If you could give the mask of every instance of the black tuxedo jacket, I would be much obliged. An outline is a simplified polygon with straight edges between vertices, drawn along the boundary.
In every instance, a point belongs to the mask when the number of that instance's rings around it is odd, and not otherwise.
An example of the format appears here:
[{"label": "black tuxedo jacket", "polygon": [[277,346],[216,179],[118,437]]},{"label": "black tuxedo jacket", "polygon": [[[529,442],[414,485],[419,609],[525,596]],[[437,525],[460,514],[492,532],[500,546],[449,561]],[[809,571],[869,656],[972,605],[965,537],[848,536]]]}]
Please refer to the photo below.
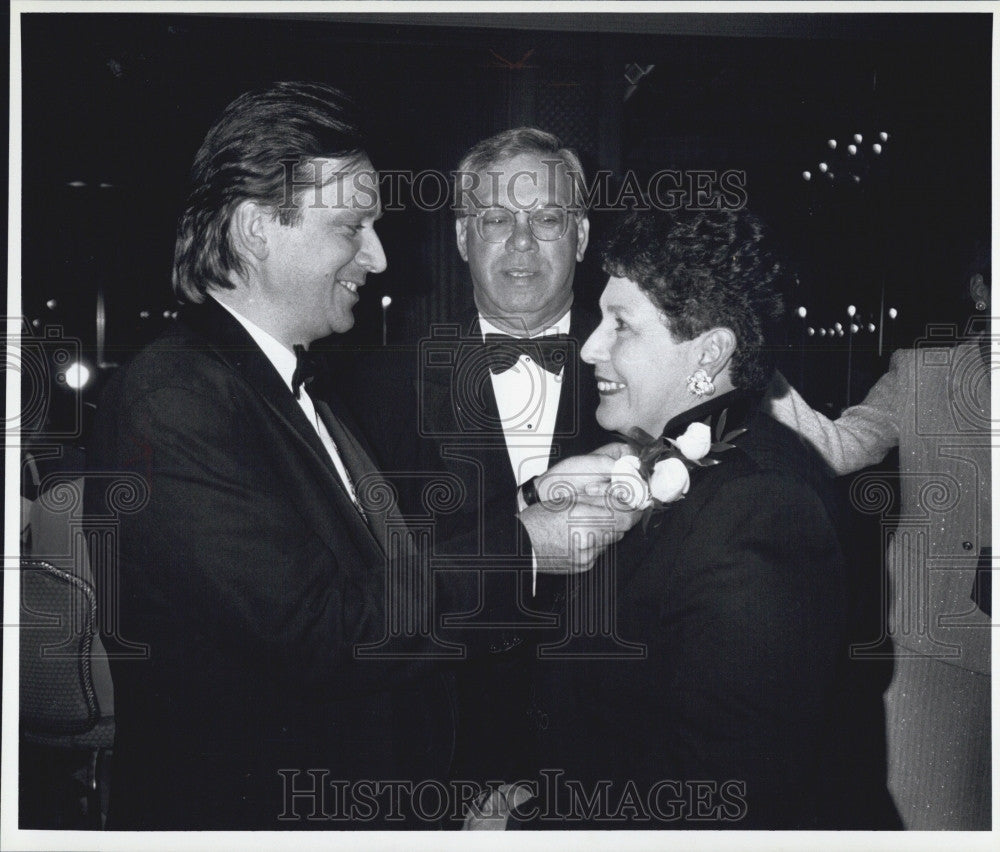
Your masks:
[{"label": "black tuxedo jacket", "polygon": [[[400,489],[400,506],[406,513],[420,515],[434,510],[416,473],[445,471],[454,475],[462,488],[465,499],[437,513],[441,540],[453,537],[442,530],[476,528],[481,531],[479,543],[484,554],[513,553],[511,531],[517,528],[511,517],[517,510],[516,487],[483,348],[478,318],[472,314],[459,323],[437,325],[426,337],[416,343],[364,353],[349,381],[348,403],[372,444],[381,468]],[[549,465],[572,455],[588,452],[614,438],[597,426],[594,415],[598,401],[592,367],[579,360],[579,349],[599,320],[594,314],[576,306],[572,308],[568,355],[562,381]],[[493,510],[500,510],[507,521],[501,525]]]},{"label": "black tuxedo jacket", "polygon": [[[490,377],[477,316],[472,314],[459,323],[439,325],[418,343],[366,353],[351,376],[350,393],[345,395],[373,445],[380,467],[398,489],[400,507],[411,516],[433,515],[439,556],[462,554],[480,567],[477,580],[481,589],[477,606],[455,622],[481,641],[469,644],[481,664],[465,666],[459,672],[459,748],[453,775],[478,781],[512,776],[530,766],[528,677],[536,642],[564,628],[552,604],[565,586],[565,579],[539,576],[539,595],[530,596],[530,543],[517,519],[517,490]],[[579,349],[599,320],[593,313],[574,305],[571,316],[570,345],[563,375],[549,463],[592,450],[615,438],[598,427],[594,416],[598,401],[592,367],[579,360]],[[425,483],[443,474],[450,484],[450,499],[437,500]],[[509,613],[511,601],[520,602],[512,619]]]},{"label": "black tuxedo jacket", "polygon": [[[87,501],[91,517],[117,517],[116,558],[102,578],[108,646],[119,640],[148,649],[144,659],[112,658],[117,726],[110,825],[121,829],[398,827],[364,803],[352,810],[332,795],[334,782],[443,778],[453,749],[453,704],[446,679],[435,663],[401,654],[389,659],[357,659],[357,646],[381,641],[387,632],[387,599],[400,600],[400,590],[424,589],[419,559],[389,564],[381,545],[348,497],[316,433],[273,366],[241,326],[212,299],[186,309],[176,324],[115,375],[104,393],[91,442],[90,465],[94,471],[137,473],[149,492],[127,506],[88,482]],[[334,398],[327,399],[352,442],[363,443]],[[470,608],[476,590],[470,587],[465,599],[456,591],[458,610]],[[319,792],[294,799],[289,793],[313,788]]]},{"label": "black tuxedo jacket", "polygon": [[510,828],[892,828],[894,813],[882,777],[865,778],[849,773],[847,756],[868,743],[848,735],[851,714],[862,715],[860,702],[841,708],[839,698],[851,691],[852,662],[848,649],[850,596],[838,527],[839,511],[818,461],[790,431],[756,410],[756,402],[732,393],[698,407],[667,426],[667,436],[676,436],[691,422],[708,418],[713,425],[728,407],[726,430],[749,426],[732,449],[718,454],[719,465],[695,470],[687,496],[629,532],[592,574],[576,577],[569,610],[600,613],[605,630],[580,634],[559,660],[542,657],[534,671],[539,762],[534,775],[541,795],[524,807]]}]

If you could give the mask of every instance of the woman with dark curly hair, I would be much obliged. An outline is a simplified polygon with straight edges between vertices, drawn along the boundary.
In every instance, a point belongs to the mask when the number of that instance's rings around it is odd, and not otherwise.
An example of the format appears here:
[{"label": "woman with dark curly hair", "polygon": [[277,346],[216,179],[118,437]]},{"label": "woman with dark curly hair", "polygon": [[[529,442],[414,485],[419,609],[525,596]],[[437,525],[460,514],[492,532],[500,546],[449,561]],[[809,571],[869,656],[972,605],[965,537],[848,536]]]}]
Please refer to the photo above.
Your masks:
[{"label": "woman with dark curly hair", "polygon": [[844,793],[862,789],[862,778],[845,777],[843,758],[850,746],[833,712],[847,657],[848,594],[844,556],[822,467],[794,434],[758,410],[759,399],[772,374],[772,330],[783,315],[776,284],[782,270],[764,248],[761,223],[746,211],[705,210],[630,214],[614,232],[603,257],[610,279],[600,299],[602,320],[580,353],[594,368],[600,399],[596,417],[603,427],[630,437],[631,449],[619,461],[621,498],[648,513],[591,573],[574,578],[567,611],[568,639],[539,651],[533,715],[537,723],[541,774],[526,802],[523,788],[507,828],[870,828],[895,826],[883,779],[865,787],[863,810],[847,806]]}]

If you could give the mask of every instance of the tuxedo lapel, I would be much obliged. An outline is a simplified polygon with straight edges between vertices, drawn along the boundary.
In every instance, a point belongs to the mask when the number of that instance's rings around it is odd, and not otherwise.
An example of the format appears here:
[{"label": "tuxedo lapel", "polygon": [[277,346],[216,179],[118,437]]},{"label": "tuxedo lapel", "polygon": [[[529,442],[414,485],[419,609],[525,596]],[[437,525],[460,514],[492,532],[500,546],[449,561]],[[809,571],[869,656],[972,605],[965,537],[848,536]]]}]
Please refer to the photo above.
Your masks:
[{"label": "tuxedo lapel", "polygon": [[[474,444],[467,443],[462,455],[475,457],[482,473],[484,498],[488,503],[498,494],[511,495],[512,510],[516,505],[515,495],[517,484],[511,464],[501,417],[487,360],[479,319],[477,314],[467,325],[478,347],[466,347],[462,375],[475,376],[479,384],[479,391],[476,397],[480,415],[484,424],[481,441]],[[475,363],[471,363],[474,353]]]},{"label": "tuxedo lapel", "polygon": [[[459,408],[460,422],[467,432],[480,432],[485,437],[504,440],[503,428],[494,390],[479,320],[477,315],[462,327],[469,328],[469,335],[459,349],[456,359],[458,365],[453,396]],[[469,430],[470,424],[480,428]]]},{"label": "tuxedo lapel", "polygon": [[[435,458],[422,458],[421,462],[435,468],[440,466],[482,489],[482,498],[488,500],[497,493],[514,493],[516,484],[510,463],[498,408],[477,317],[470,317],[459,327],[452,327],[448,336],[436,342],[431,367],[423,371],[415,389],[419,403],[419,421],[422,434],[432,440],[421,442],[425,452],[433,453]],[[474,481],[469,479],[472,465],[477,471]]]},{"label": "tuxedo lapel", "polygon": [[[478,314],[466,318],[460,329],[462,336],[452,337],[451,370],[430,371],[432,380],[417,388],[423,413],[422,428],[432,428],[434,434],[457,436],[451,443],[463,445],[463,455],[475,455],[486,474],[484,485],[489,493],[512,492],[517,486],[506,452],[506,442],[483,346]],[[586,453],[614,438],[597,425],[595,416],[598,400],[592,369],[579,358],[581,346],[599,322],[594,312],[574,305],[571,315],[566,366],[561,375],[561,385],[549,461],[550,465],[575,454]],[[497,466],[500,459],[508,460],[501,475]]]},{"label": "tuxedo lapel", "polygon": [[[433,450],[442,456],[428,462],[443,461],[451,469],[458,469],[448,461],[449,454],[458,454],[463,459],[474,459],[482,472],[482,485],[486,500],[498,493],[515,493],[516,483],[509,461],[504,433],[482,341],[482,333],[477,315],[470,315],[457,327],[450,327],[448,336],[439,336],[434,359],[441,361],[441,368],[424,369],[415,389],[419,403],[419,422],[423,434],[433,436]],[[612,438],[596,425],[597,392],[591,369],[579,359],[580,348],[597,323],[592,312],[574,306],[571,317],[566,365],[563,369],[549,465],[569,456],[590,451]]]},{"label": "tuxedo lapel", "polygon": [[210,297],[202,305],[185,307],[182,320],[208,342],[208,346],[234,372],[239,375],[270,412],[277,429],[292,449],[305,456],[310,477],[320,491],[322,498],[303,479],[294,493],[304,516],[313,520],[314,529],[335,553],[340,545],[321,506],[330,502],[334,504],[353,540],[362,551],[381,558],[381,548],[348,494],[318,434],[271,362],[236,319]]},{"label": "tuxedo lapel", "polygon": [[384,499],[391,493],[391,489],[373,461],[370,453],[356,432],[345,410],[335,398],[319,399],[314,397],[314,405],[337,446],[345,466],[354,484],[358,501],[370,528],[384,553],[389,553],[387,522],[390,516],[398,517],[398,511],[393,501]]},{"label": "tuxedo lapel", "polygon": [[443,439],[454,436],[466,442],[471,438],[489,438],[503,435],[478,318],[474,316],[459,325],[451,324],[437,329],[433,338],[420,348],[422,361],[415,384],[419,423],[423,435]]}]

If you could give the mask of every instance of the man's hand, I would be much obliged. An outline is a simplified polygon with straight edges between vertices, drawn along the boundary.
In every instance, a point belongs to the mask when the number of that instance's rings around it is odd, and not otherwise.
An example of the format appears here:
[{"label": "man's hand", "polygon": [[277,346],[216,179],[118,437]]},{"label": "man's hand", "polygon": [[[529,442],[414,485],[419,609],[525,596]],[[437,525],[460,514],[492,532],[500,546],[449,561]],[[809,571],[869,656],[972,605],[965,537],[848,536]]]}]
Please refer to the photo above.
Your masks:
[{"label": "man's hand", "polygon": [[556,464],[539,477],[536,483],[536,492],[540,501],[560,507],[567,503],[573,504],[586,503],[595,506],[605,506],[608,502],[605,498],[610,483],[613,465],[618,458],[629,451],[625,443],[610,443],[586,455],[572,456]]},{"label": "man's hand", "polygon": [[529,535],[538,570],[544,573],[579,573],[589,570],[599,555],[612,544],[618,541],[641,518],[641,512],[616,510],[607,506],[603,500],[597,505],[565,499],[557,503],[538,503],[524,509],[518,516]]},{"label": "man's hand", "polygon": [[511,785],[507,784],[495,789],[487,799],[477,805],[469,805],[462,830],[471,831],[496,830],[505,830],[511,809],[518,807],[532,797],[532,790],[526,784]]},{"label": "man's hand", "polygon": [[604,446],[589,454],[567,458],[552,467],[536,481],[536,491],[540,502],[526,508],[518,516],[529,535],[538,571],[545,573],[580,573],[590,569],[597,557],[637,522],[642,513],[629,510],[609,495],[613,467],[616,460],[628,451],[627,444],[613,443]]}]

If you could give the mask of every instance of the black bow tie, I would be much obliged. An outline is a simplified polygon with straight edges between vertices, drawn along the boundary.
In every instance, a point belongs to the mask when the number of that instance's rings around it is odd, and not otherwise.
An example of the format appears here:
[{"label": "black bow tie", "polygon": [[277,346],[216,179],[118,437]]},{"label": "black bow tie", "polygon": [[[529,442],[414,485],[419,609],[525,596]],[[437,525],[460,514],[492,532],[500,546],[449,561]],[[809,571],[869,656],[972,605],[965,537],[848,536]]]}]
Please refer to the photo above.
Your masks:
[{"label": "black bow tie", "polygon": [[567,335],[562,334],[533,338],[517,338],[503,334],[487,333],[485,343],[489,367],[492,373],[497,374],[505,372],[515,365],[521,356],[525,355],[548,371],[557,375],[567,363],[569,344]]},{"label": "black bow tie", "polygon": [[311,352],[301,345],[296,344],[292,346],[296,357],[296,366],[292,376],[292,390],[296,399],[300,399],[300,390],[303,385],[309,390],[309,386],[319,377],[323,375],[323,363],[320,356]]}]

